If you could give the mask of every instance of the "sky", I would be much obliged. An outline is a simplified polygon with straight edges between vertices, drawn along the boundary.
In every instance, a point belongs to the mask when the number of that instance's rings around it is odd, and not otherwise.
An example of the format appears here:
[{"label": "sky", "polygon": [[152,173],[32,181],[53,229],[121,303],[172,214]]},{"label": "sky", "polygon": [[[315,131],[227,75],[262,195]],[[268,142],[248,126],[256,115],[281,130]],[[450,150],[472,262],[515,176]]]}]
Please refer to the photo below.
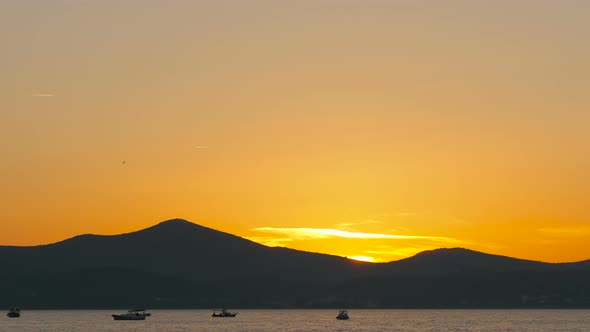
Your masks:
[{"label": "sky", "polygon": [[3,0],[0,7],[0,245],[34,245],[55,242],[81,233],[116,234],[142,229],[168,219],[181,218],[265,244],[381,262],[402,259],[427,249],[458,247],[521,258],[557,262],[590,259],[590,66],[590,2],[583,0],[430,0],[167,1],[139,0]]}]

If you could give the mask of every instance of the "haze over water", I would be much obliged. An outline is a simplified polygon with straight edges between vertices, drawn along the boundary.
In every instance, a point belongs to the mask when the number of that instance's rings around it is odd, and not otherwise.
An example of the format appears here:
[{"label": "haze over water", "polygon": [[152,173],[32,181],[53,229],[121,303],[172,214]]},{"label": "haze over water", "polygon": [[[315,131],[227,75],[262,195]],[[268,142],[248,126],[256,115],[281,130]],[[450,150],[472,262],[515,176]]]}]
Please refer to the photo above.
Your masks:
[{"label": "haze over water", "polygon": [[245,332],[286,331],[284,332],[309,331],[365,331],[369,332],[386,331],[414,332],[423,331],[470,331],[483,332],[512,331],[516,332],[561,331],[588,331],[590,324],[590,310],[348,310],[351,317],[350,321],[336,321],[337,310],[236,310],[240,314],[235,318],[218,319],[210,317],[211,310],[152,310],[153,315],[144,321],[115,321],[109,316],[122,310],[99,310],[81,311],[25,311],[20,319],[8,319],[3,315],[0,319],[0,331],[21,332],[45,331],[50,332],[66,331],[77,332],[105,332],[112,331],[123,332],[140,331],[144,332],[161,331],[172,332],[176,331],[225,332],[241,331]]}]

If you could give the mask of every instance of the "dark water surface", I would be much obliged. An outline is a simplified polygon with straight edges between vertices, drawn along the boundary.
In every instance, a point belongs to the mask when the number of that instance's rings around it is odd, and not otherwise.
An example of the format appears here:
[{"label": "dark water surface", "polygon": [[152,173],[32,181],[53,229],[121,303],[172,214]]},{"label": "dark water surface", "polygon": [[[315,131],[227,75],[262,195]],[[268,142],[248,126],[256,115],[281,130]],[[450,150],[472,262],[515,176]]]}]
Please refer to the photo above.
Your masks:
[{"label": "dark water surface", "polygon": [[115,331],[119,332],[136,331],[213,331],[217,332],[232,331],[283,331],[287,332],[302,331],[443,331],[475,331],[480,332],[499,331],[590,331],[590,310],[349,310],[350,321],[336,321],[337,310],[234,310],[240,313],[234,318],[212,318],[209,310],[153,310],[152,316],[143,321],[114,321],[110,314],[124,312],[119,310],[57,311],[34,311],[24,310],[21,319],[8,319],[4,312],[0,318],[0,331],[18,332],[23,331],[84,331],[88,332],[101,331]]}]

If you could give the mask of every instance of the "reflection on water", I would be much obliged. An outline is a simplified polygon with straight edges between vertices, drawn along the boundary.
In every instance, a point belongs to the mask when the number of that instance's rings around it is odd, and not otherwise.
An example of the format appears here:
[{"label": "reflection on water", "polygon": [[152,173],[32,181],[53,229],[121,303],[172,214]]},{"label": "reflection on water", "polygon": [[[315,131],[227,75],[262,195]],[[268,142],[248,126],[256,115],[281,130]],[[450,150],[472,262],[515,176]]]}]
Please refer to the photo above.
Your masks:
[{"label": "reflection on water", "polygon": [[0,319],[0,331],[14,332],[27,331],[78,331],[82,332],[107,331],[127,332],[134,331],[213,331],[217,332],[232,331],[284,331],[288,332],[303,331],[463,331],[487,332],[491,331],[590,331],[590,310],[349,310],[350,321],[335,320],[338,310],[234,310],[240,313],[234,318],[213,318],[209,310],[152,310],[152,316],[143,321],[114,321],[110,315],[120,310],[64,311],[32,311],[24,310],[21,318],[11,319],[4,315]]}]

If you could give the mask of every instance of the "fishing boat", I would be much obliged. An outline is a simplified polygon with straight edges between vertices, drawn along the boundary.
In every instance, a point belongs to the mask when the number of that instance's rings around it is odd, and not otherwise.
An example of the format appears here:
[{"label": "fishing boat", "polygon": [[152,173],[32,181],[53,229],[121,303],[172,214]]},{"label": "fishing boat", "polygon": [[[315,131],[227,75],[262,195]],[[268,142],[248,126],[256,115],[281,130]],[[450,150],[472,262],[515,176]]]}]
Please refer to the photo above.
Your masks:
[{"label": "fishing boat", "polygon": [[216,310],[212,315],[212,317],[234,317],[239,313],[232,313],[230,312],[225,309],[220,309],[222,310]]},{"label": "fishing boat", "polygon": [[143,309],[131,309],[126,312],[127,313],[119,314],[113,314],[112,316],[114,320],[145,320],[145,318],[151,316],[151,313],[145,311],[147,310]]},{"label": "fishing boat", "polygon": [[151,316],[151,313],[149,312],[146,311],[148,310],[141,308],[134,308],[127,311],[130,312],[138,312],[142,313],[147,317]]},{"label": "fishing boat", "polygon": [[349,318],[348,314],[346,310],[341,310],[336,318],[336,319],[341,320],[348,320]]},{"label": "fishing boat", "polygon": [[12,318],[19,318],[21,316],[21,312],[20,308],[14,307],[12,308],[10,308],[7,314],[7,317]]}]

